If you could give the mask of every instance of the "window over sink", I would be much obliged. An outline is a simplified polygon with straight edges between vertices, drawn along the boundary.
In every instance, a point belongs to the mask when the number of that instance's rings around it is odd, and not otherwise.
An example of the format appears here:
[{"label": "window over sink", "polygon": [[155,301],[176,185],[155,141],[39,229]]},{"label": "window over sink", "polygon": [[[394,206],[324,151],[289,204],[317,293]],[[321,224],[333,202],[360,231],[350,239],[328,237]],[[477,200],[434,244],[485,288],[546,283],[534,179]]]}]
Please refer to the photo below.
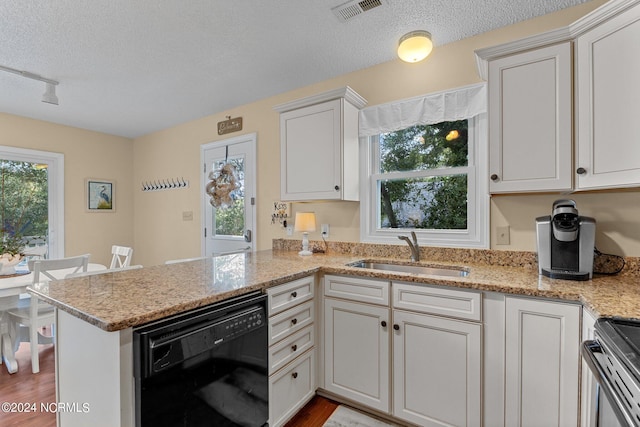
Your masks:
[{"label": "window over sink", "polygon": [[415,231],[421,244],[435,246],[488,247],[488,197],[486,177],[487,132],[486,127],[486,94],[484,85],[477,85],[369,108],[361,111],[361,183],[361,241],[398,244],[397,235]]}]

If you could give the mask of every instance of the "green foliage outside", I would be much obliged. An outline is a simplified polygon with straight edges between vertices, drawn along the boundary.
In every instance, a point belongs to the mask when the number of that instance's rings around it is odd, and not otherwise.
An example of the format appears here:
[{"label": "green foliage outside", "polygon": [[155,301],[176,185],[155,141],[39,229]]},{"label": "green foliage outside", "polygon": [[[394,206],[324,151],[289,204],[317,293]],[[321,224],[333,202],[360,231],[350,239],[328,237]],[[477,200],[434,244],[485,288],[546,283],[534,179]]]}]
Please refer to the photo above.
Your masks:
[{"label": "green foliage outside", "polygon": [[33,163],[5,160],[0,160],[0,249],[0,253],[9,253],[13,254],[20,253],[25,243],[24,236],[39,236],[46,237],[48,230],[48,176],[47,169]]},{"label": "green foliage outside", "polygon": [[244,198],[239,198],[234,200],[233,204],[227,207],[216,209],[215,215],[216,227],[216,235],[243,236],[245,227],[244,220]]},{"label": "green foliage outside", "polygon": [[[449,229],[467,229],[467,178],[466,174],[392,179],[383,180],[379,183],[381,216],[379,227],[384,228]],[[389,133],[380,136],[380,173],[386,173],[429,170],[464,166],[468,166],[468,120],[462,120],[431,125],[420,125]],[[457,137],[447,137],[451,131],[457,131]]]}]

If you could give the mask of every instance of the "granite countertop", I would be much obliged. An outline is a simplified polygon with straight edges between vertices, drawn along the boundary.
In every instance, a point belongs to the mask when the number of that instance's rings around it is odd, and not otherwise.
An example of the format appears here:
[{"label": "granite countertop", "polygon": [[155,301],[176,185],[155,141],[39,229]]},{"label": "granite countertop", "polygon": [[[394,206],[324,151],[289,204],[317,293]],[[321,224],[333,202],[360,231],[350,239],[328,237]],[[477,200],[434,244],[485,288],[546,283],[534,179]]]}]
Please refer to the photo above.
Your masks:
[{"label": "granite countertop", "polygon": [[[364,259],[407,260],[405,257],[388,258],[389,254],[378,251],[317,254],[307,257],[298,256],[296,251],[274,249],[247,254],[235,254],[176,264],[147,267],[141,269],[93,275],[33,285],[27,289],[47,302],[106,331],[122,330],[248,292],[259,291],[321,271],[328,274],[349,274],[421,284],[431,284],[548,298],[554,298],[581,303],[597,317],[620,317],[640,319],[640,276],[634,272],[615,276],[596,276],[590,281],[553,280],[538,275],[537,266],[532,265],[530,253],[502,253],[501,257],[517,257],[520,261],[497,262],[492,258],[497,251],[461,252],[447,253],[429,258],[428,253],[419,264],[464,267],[470,272],[466,277],[432,276],[374,270],[346,266],[351,263]],[[441,258],[458,260],[452,263]]]}]

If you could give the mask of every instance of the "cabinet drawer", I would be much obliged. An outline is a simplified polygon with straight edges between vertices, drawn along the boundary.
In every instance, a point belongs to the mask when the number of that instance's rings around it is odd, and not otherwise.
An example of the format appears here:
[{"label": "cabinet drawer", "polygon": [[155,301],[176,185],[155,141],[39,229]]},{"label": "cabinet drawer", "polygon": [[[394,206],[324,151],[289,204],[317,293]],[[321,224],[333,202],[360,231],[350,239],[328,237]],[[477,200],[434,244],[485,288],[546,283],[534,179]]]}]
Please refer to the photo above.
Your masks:
[{"label": "cabinet drawer", "polygon": [[290,418],[309,400],[313,397],[316,388],[315,383],[315,356],[313,348],[292,362],[283,369],[269,378],[269,401],[270,415],[269,426],[281,426]]},{"label": "cabinet drawer", "polygon": [[314,276],[310,276],[268,289],[267,288],[269,316],[279,313],[298,304],[312,299],[314,294]]},{"label": "cabinet drawer", "polygon": [[475,321],[481,321],[481,293],[474,291],[467,291],[447,288],[399,283],[393,282],[392,286],[393,292],[393,307],[408,310],[457,318]]},{"label": "cabinet drawer", "polygon": [[291,335],[269,348],[269,373],[272,374],[303,353],[314,346],[314,331],[313,324]]},{"label": "cabinet drawer", "polygon": [[328,296],[360,302],[365,302],[388,306],[389,304],[389,282],[387,281],[358,278],[350,276],[340,276],[326,275],[324,281],[324,295]]},{"label": "cabinet drawer", "polygon": [[300,330],[313,323],[314,313],[313,301],[309,301],[307,302],[288,310],[280,313],[270,318],[268,323],[269,327],[269,346],[283,339],[289,335]]}]

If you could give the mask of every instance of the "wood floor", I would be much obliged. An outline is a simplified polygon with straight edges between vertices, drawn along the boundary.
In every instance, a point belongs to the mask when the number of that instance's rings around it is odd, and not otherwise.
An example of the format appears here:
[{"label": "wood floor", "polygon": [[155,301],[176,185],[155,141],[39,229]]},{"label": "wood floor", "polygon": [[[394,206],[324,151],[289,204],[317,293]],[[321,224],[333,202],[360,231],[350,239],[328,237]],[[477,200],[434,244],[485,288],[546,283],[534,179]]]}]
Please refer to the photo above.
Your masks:
[{"label": "wood floor", "polygon": [[326,420],[330,417],[334,410],[338,407],[337,403],[319,396],[315,396],[312,400],[295,415],[284,427],[322,427]]},{"label": "wood floor", "polygon": [[[14,404],[13,410],[23,410],[23,412],[6,412],[4,405],[0,411],[0,426],[7,427],[56,427],[56,413],[42,411],[41,404],[55,403],[55,373],[54,350],[53,345],[40,345],[40,372],[36,374],[31,373],[30,343],[22,343],[16,355],[18,363],[18,372],[14,374],[9,374],[4,364],[0,365],[0,403]],[[30,410],[36,411],[26,412],[25,405]]]},{"label": "wood floor", "polygon": [[[18,404],[35,404],[36,412],[17,412],[13,413],[0,410],[0,427],[56,427],[56,414],[41,411],[41,403],[55,403],[55,366],[53,345],[46,345],[40,346],[40,372],[33,375],[31,371],[30,348],[29,343],[22,343],[16,355],[19,367],[18,373],[8,374],[5,364],[0,365],[0,403],[8,402]],[[331,400],[316,396],[287,423],[285,427],[321,427],[339,405]]]}]

